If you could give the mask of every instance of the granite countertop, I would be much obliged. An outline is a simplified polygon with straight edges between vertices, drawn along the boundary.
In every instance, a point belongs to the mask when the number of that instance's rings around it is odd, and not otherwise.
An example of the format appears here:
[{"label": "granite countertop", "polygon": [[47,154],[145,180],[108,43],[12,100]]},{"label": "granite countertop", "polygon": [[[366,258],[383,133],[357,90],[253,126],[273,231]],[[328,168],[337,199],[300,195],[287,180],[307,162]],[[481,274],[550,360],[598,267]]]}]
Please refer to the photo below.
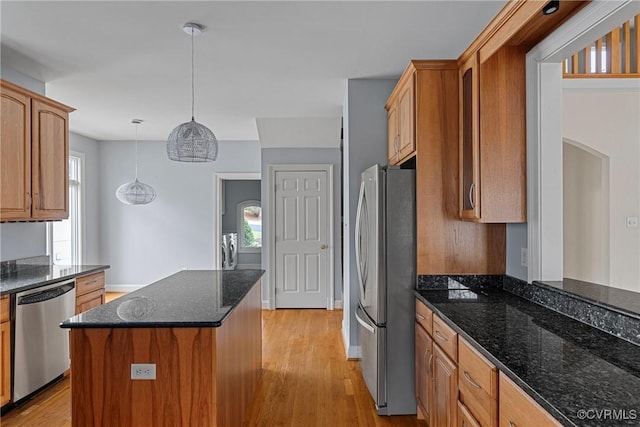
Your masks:
[{"label": "granite countertop", "polygon": [[259,280],[264,273],[264,270],[184,270],[167,277],[112,301],[66,320],[60,326],[64,328],[135,328],[164,327],[219,327],[238,304]]},{"label": "granite countertop", "polygon": [[[483,287],[441,290],[417,290],[415,295],[473,345],[561,423],[568,426],[580,426],[639,425],[640,416],[640,347],[512,294],[499,288]],[[606,410],[620,411],[624,419],[601,418],[587,419],[581,411]]]},{"label": "granite countertop", "polygon": [[15,293],[43,286],[49,284],[108,269],[110,265],[45,265],[35,265],[22,270],[0,275],[0,295]]}]

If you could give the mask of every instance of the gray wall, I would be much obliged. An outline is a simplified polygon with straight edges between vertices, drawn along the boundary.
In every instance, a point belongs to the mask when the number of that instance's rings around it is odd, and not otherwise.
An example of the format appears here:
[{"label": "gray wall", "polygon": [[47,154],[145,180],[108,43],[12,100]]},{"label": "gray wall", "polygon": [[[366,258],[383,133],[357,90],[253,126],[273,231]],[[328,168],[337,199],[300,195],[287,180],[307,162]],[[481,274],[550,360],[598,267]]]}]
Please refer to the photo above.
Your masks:
[{"label": "gray wall", "polygon": [[[342,193],[340,184],[341,163],[340,159],[341,155],[339,148],[267,148],[262,150],[262,200],[263,222],[263,242],[262,261],[263,269],[268,270],[270,263],[269,243],[270,233],[269,227],[264,225],[269,224],[270,207],[269,202],[269,191],[271,184],[269,180],[269,165],[275,165],[300,164],[304,165],[313,164],[333,164],[334,204],[334,300],[339,301],[343,300],[342,286],[341,263],[342,257],[340,227],[341,221],[340,210]],[[263,291],[263,307],[268,300],[269,278],[268,272],[262,277]]]},{"label": "gray wall", "polygon": [[[46,253],[46,223],[2,223],[0,226],[0,261],[10,260],[19,258],[43,255]],[[3,60],[0,70],[1,78],[37,93],[43,95],[45,94],[45,87],[44,83],[20,73],[5,65]]]},{"label": "gray wall", "polygon": [[[242,202],[249,200],[261,200],[261,180],[223,180],[224,189],[225,211],[221,219],[222,233],[238,232],[237,221],[237,205]],[[246,253],[238,252],[238,264],[243,265],[251,264],[256,265],[261,265],[261,253]]]},{"label": "gray wall", "polygon": [[507,224],[506,235],[507,239],[506,252],[506,274],[519,279],[526,281],[528,280],[528,268],[521,265],[521,248],[528,248],[528,234],[526,222],[521,224]]},{"label": "gray wall", "polygon": [[344,259],[344,289],[343,336],[349,357],[359,357],[359,340],[357,324],[354,317],[358,298],[358,286],[354,250],[354,227],[361,172],[372,165],[387,163],[387,114],[384,106],[391,92],[397,83],[397,79],[352,79],[347,82],[346,100],[343,107],[344,127],[343,165],[344,169],[343,185],[344,201],[343,247]]},{"label": "gray wall", "polygon": [[218,159],[211,163],[187,163],[170,161],[166,154],[166,141],[140,141],[139,146],[139,180],[153,186],[157,193],[157,199],[149,205],[134,206],[122,204],[115,196],[116,189],[122,184],[134,179],[134,143],[129,142],[103,142],[99,143],[100,169],[100,234],[102,259],[112,266],[107,273],[107,285],[145,285],[183,269],[213,269],[214,203],[216,199],[215,176],[216,172],[237,172],[260,173],[260,150],[257,142],[225,141],[219,143]]}]

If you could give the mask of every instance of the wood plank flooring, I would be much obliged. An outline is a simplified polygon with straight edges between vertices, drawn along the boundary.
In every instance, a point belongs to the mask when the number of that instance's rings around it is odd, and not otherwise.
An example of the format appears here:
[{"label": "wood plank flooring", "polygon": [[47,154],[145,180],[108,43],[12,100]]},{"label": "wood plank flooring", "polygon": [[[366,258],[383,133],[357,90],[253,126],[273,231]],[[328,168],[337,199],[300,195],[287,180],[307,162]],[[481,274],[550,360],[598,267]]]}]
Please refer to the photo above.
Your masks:
[{"label": "wood plank flooring", "polygon": [[[345,360],[341,331],[342,311],[312,310],[278,310],[263,312],[263,372],[246,424],[248,426],[298,426],[302,427],[325,426],[365,427],[394,426],[427,426],[414,416],[378,416],[361,374],[358,362]],[[43,426],[70,426],[70,380],[66,378],[25,404],[5,415],[0,421],[2,427],[23,426],[36,427]]]}]

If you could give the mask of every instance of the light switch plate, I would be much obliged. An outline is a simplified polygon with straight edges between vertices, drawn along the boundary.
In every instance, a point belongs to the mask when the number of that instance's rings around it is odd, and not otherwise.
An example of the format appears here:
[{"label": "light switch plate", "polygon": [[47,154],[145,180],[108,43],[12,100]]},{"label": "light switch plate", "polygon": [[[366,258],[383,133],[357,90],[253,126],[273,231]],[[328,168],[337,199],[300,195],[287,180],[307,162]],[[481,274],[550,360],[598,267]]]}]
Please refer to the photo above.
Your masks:
[{"label": "light switch plate", "polygon": [[521,248],[521,265],[525,267],[528,267],[528,249],[526,248]]},{"label": "light switch plate", "polygon": [[629,228],[638,228],[638,217],[627,217],[626,220],[626,227]]}]

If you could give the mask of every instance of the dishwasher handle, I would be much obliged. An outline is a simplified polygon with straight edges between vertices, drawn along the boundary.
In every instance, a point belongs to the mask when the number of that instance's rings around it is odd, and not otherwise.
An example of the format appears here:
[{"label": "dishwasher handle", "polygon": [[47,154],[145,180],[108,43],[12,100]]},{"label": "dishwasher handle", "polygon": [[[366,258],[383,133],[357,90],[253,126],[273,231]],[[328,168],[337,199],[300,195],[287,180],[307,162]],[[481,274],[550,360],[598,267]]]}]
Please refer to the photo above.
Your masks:
[{"label": "dishwasher handle", "polygon": [[70,281],[53,288],[42,291],[35,292],[27,295],[22,296],[18,298],[17,305],[24,305],[40,303],[46,301],[56,298],[68,292],[69,292],[75,288],[75,281]]}]

